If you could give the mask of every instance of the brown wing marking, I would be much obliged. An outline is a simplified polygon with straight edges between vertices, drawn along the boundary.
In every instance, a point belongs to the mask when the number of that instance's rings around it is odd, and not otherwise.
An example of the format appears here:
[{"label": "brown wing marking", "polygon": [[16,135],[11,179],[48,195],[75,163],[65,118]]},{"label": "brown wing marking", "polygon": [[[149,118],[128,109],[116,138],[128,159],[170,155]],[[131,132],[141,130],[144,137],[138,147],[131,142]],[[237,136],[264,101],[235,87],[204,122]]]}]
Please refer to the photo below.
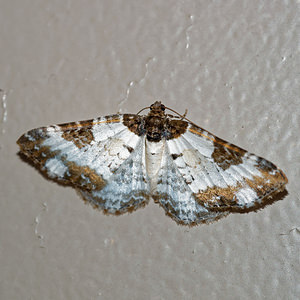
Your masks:
[{"label": "brown wing marking", "polygon": [[[261,177],[255,176],[253,180],[245,179],[245,181],[239,183],[235,186],[230,186],[226,188],[219,188],[217,187],[209,188],[202,192],[195,195],[199,203],[208,209],[216,211],[243,212],[247,212],[259,209],[278,200],[281,200],[287,193],[285,186],[285,182],[282,182],[281,175],[278,174],[277,179],[267,174],[266,177]],[[242,189],[247,187],[253,190],[257,195],[249,205],[243,205],[239,203],[236,194]]]},{"label": "brown wing marking", "polygon": [[[49,146],[42,146],[43,141],[47,138],[47,131],[45,126],[44,128],[34,129],[23,135],[19,138],[17,142],[20,147],[20,151],[27,159],[25,160],[39,169],[42,173],[44,175],[49,178],[50,176],[45,168],[46,161],[59,155],[59,151],[51,151]],[[61,160],[64,165],[68,168],[68,172],[64,173],[64,177],[60,177],[52,178],[51,179],[59,183],[69,185],[73,185],[81,188],[82,189],[91,190],[96,188],[99,189],[103,188],[106,184],[104,180],[93,170],[87,166],[79,166],[72,162],[65,160],[62,156]],[[90,178],[87,182],[85,178]]]},{"label": "brown wing marking", "polygon": [[219,138],[210,133],[204,134],[202,129],[198,127],[194,126],[193,126],[188,130],[191,132],[198,135],[203,137],[206,139],[213,141],[214,145],[214,152],[212,153],[212,157],[215,163],[224,170],[228,169],[231,165],[238,165],[242,163],[242,158],[247,152],[247,151],[241,148],[227,142],[226,141]]}]

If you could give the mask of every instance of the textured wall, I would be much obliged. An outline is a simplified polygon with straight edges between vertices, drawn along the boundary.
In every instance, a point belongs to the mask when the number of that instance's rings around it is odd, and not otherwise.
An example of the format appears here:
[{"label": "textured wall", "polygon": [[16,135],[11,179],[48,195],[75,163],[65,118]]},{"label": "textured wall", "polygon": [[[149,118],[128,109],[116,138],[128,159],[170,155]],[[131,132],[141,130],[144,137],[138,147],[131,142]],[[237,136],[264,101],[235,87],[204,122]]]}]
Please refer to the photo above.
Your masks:
[{"label": "textured wall", "polygon": [[[299,255],[299,179],[300,175],[299,24],[299,4],[295,1],[195,1],[190,0],[182,1],[78,1],[53,1],[14,0],[0,2],[0,83],[2,103],[0,162],[0,299],[292,299],[300,295]],[[216,223],[189,228],[179,226],[164,214],[164,210],[152,202],[145,208],[132,214],[119,217],[109,217],[83,203],[73,189],[65,188],[45,179],[34,169],[19,159],[15,142],[20,135],[29,129],[49,124],[86,119],[118,112],[135,112],[160,98],[166,105],[182,113],[189,108],[188,118],[208,130],[223,138],[270,160],[284,170],[289,180],[288,197],[256,213],[230,216]]]}]

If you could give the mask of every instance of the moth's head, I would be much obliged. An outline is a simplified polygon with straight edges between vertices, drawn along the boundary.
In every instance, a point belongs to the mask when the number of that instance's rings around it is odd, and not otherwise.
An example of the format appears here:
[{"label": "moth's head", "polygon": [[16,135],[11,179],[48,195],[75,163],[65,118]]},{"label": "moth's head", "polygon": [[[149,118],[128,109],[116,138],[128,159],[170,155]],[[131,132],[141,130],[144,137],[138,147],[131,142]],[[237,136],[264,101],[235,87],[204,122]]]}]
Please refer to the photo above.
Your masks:
[{"label": "moth's head", "polygon": [[165,106],[160,102],[162,101],[156,101],[155,103],[150,106],[150,110],[152,114],[160,114],[158,115],[164,114],[165,108]]}]

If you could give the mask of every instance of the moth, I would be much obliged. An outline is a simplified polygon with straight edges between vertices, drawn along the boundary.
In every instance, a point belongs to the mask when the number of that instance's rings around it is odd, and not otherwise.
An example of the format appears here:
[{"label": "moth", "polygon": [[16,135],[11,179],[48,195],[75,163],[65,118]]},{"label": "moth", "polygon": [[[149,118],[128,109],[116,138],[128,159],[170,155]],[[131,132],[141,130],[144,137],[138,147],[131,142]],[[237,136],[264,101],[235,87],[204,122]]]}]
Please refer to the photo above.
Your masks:
[{"label": "moth", "polygon": [[[288,181],[284,173],[272,163],[223,140],[204,130],[173,110],[164,106],[160,101],[144,109],[151,109],[147,115],[135,114],[117,114],[84,121],[38,128],[29,131],[20,137],[17,142],[23,155],[43,173],[49,178],[75,188],[85,201],[109,214],[121,214],[133,211],[146,205],[152,197],[177,223],[189,226],[214,221],[233,212],[241,213],[259,209],[272,202],[281,198],[287,193],[285,187]],[[166,109],[176,113],[175,117],[166,113]]]}]

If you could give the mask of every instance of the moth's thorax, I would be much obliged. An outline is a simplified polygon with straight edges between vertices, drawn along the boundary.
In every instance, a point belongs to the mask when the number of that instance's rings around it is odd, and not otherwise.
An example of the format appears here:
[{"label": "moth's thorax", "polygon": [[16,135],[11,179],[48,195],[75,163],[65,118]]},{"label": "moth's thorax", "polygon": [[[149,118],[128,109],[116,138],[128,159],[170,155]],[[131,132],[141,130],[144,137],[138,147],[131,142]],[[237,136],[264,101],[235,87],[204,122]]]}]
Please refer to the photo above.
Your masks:
[{"label": "moth's thorax", "polygon": [[147,140],[153,142],[160,142],[164,134],[166,128],[167,118],[165,114],[165,106],[158,101],[155,102],[155,103],[150,106],[150,111],[146,117],[145,118],[145,128],[146,132]]},{"label": "moth's thorax", "polygon": [[167,120],[165,116],[162,116],[164,117],[149,114],[145,119],[145,127],[147,139],[148,140],[152,142],[157,142],[161,141],[161,140],[164,135],[164,134],[166,127]]}]

